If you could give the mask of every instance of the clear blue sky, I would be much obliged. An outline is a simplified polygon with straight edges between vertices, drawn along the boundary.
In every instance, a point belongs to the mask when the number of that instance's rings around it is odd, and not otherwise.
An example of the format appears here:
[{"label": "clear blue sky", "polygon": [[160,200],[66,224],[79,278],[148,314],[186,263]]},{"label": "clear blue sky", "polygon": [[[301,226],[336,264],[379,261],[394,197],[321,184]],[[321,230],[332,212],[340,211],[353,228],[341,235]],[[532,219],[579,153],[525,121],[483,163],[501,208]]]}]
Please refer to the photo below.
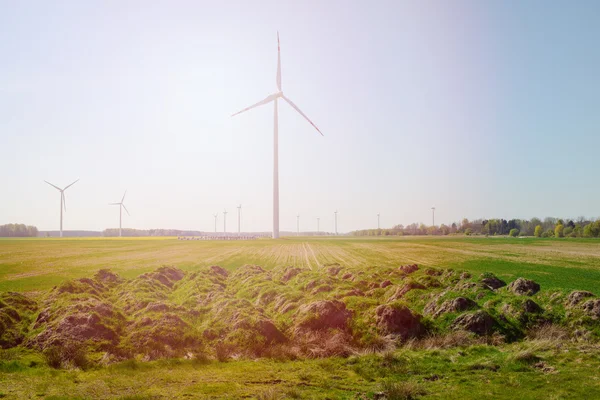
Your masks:
[{"label": "clear blue sky", "polygon": [[323,138],[286,104],[280,104],[280,162],[281,230],[295,230],[296,214],[300,213],[302,230],[314,230],[319,215],[322,229],[333,229],[333,210],[339,209],[339,231],[376,226],[376,214],[380,211],[382,226],[431,220],[430,206],[437,206],[437,223],[480,217],[600,216],[599,156],[600,142],[600,1],[385,1],[371,2],[325,1],[184,2],[180,1],[0,1],[0,185],[0,223],[21,222],[47,229],[58,229],[59,194],[42,180],[62,186],[81,178],[67,193],[66,229],[101,229],[118,226],[118,208],[106,205],[119,199],[128,188],[126,203],[132,215],[124,218],[124,227],[213,230],[213,213],[228,209],[228,227],[235,228],[235,206],[242,202],[244,230],[271,230],[273,110],[269,105],[230,119],[230,115],[275,91],[276,31],[281,31],[283,90],[325,133]]}]

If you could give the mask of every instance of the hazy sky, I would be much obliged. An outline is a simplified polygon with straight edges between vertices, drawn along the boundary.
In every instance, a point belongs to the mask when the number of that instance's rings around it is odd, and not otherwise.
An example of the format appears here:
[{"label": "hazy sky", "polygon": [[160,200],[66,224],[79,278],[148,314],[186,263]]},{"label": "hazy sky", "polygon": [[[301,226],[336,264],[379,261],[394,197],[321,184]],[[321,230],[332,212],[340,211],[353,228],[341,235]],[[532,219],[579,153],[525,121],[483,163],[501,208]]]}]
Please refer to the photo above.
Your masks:
[{"label": "hazy sky", "polygon": [[339,209],[339,232],[375,226],[380,211],[382,227],[431,220],[431,206],[437,206],[436,221],[449,223],[463,217],[600,216],[599,154],[600,142],[600,1],[299,1],[188,1],[0,1],[0,223],[20,222],[46,229],[58,229],[60,194],[42,180],[63,186],[80,177],[81,181],[68,190],[64,228],[97,230],[118,226],[118,208],[107,206],[129,191],[125,202],[132,215],[124,217],[124,227],[213,230],[213,213],[228,211],[228,229],[237,229],[236,204],[243,205],[243,230],[271,230],[273,109],[270,104],[233,118],[229,115],[275,92],[277,29],[281,36],[283,91],[323,130],[324,138],[286,104],[280,103],[280,201],[282,230],[295,230],[297,212],[301,214],[301,230],[316,230],[316,216],[321,217],[321,230],[333,230],[333,211]]}]

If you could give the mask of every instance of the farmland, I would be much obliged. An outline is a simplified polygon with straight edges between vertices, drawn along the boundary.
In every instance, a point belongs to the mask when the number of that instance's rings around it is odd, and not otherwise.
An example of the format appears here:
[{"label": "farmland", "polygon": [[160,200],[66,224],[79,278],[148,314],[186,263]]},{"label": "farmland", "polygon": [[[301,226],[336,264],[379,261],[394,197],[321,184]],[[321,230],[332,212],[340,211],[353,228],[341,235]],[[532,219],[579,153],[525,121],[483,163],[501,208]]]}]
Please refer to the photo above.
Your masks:
[{"label": "farmland", "polygon": [[0,239],[0,342],[0,396],[7,398],[120,398],[127,399],[190,398],[345,398],[349,399],[482,398],[600,398],[599,300],[600,274],[600,244],[594,239],[535,239],[468,237],[425,238],[299,238],[277,240],[235,241],[180,241],[175,238],[95,239]]},{"label": "farmland", "polygon": [[600,281],[600,243],[594,239],[472,238],[459,237],[441,238],[412,238],[369,239],[363,238],[288,238],[276,241],[268,240],[244,241],[179,241],[174,238],[88,239],[0,239],[0,291],[33,291],[47,289],[67,279],[85,277],[102,268],[110,268],[124,277],[130,278],[164,265],[173,265],[185,271],[191,271],[200,266],[219,265],[230,270],[245,264],[256,264],[268,269],[277,266],[297,266],[315,269],[323,265],[337,263],[349,267],[371,268],[415,263],[427,267],[456,268],[476,272],[491,271],[506,278],[521,276],[532,279],[549,288],[594,290]]}]

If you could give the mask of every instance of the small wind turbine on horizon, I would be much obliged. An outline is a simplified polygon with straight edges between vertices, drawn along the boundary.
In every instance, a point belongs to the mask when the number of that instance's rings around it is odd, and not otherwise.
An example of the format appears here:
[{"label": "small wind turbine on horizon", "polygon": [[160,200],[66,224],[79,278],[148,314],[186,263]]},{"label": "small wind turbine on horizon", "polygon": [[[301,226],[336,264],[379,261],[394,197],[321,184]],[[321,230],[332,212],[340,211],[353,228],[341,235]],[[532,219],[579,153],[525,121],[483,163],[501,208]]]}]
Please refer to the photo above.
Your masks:
[{"label": "small wind turbine on horizon", "polygon": [[335,217],[335,233],[336,237],[338,235],[337,226],[337,216],[338,212],[337,209],[334,213]]},{"label": "small wind turbine on horizon", "polygon": [[237,207],[238,211],[238,237],[241,233],[241,210],[242,206],[241,204]]},{"label": "small wind turbine on horizon", "polygon": [[126,190],[122,198],[121,202],[115,203],[109,203],[109,205],[118,205],[119,207],[119,237],[122,237],[122,211],[124,208],[128,215],[130,215],[130,214],[124,204],[124,199],[126,195],[127,191],[128,190]]},{"label": "small wind turbine on horizon", "polygon": [[322,132],[318,128],[290,99],[285,96],[282,91],[281,74],[281,65],[280,52],[279,33],[277,33],[278,49],[278,55],[276,81],[277,91],[261,101],[242,110],[232,115],[232,117],[259,106],[272,102],[274,103],[274,160],[273,183],[273,238],[279,238],[279,196],[278,163],[278,99],[280,98],[284,100],[302,116],[323,136]]},{"label": "small wind turbine on horizon", "polygon": [[226,233],[226,216],[228,212],[225,209],[223,213],[224,217],[224,233]]},{"label": "small wind turbine on horizon", "polygon": [[299,236],[299,220],[300,216],[298,213],[297,218],[297,236]]},{"label": "small wind turbine on horizon", "polygon": [[218,212],[217,214],[213,214],[215,222],[214,223],[214,231],[216,234],[217,230],[217,222]]},{"label": "small wind turbine on horizon", "polygon": [[378,212],[377,217],[378,231],[380,228],[380,212],[379,214]]},{"label": "small wind turbine on horizon", "polygon": [[315,218],[317,219],[317,235],[319,235],[320,229],[320,217]]},{"label": "small wind turbine on horizon", "polygon": [[432,226],[436,227],[435,226],[435,207],[431,207],[432,213]]},{"label": "small wind turbine on horizon", "polygon": [[60,208],[60,237],[63,237],[63,207],[65,212],[66,212],[66,201],[64,193],[68,188],[76,183],[80,179],[77,179],[77,180],[62,189],[53,184],[49,182],[44,180],[46,183],[55,188],[61,193]]}]

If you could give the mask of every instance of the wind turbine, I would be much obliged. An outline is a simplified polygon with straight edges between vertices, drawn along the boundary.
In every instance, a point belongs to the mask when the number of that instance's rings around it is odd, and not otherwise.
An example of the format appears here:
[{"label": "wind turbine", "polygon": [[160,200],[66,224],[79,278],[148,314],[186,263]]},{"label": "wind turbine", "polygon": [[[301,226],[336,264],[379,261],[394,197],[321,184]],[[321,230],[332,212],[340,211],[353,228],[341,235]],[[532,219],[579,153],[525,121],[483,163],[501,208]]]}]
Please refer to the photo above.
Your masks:
[{"label": "wind turbine", "polygon": [[435,228],[435,207],[430,208],[432,209],[432,224]]},{"label": "wind turbine", "polygon": [[298,213],[297,218],[297,236],[299,236],[299,220],[300,216]]},{"label": "wind turbine", "polygon": [[228,212],[225,209],[223,213],[224,215],[224,233],[226,233],[226,216]]},{"label": "wind turbine", "polygon": [[259,106],[272,102],[274,103],[274,159],[273,182],[273,238],[279,238],[279,191],[278,168],[278,99],[280,98],[284,100],[302,116],[323,136],[322,132],[318,128],[292,101],[283,94],[281,80],[281,65],[280,54],[279,33],[277,33],[278,47],[278,55],[276,81],[277,91],[261,101],[242,110],[232,115],[232,117]]},{"label": "wind turbine", "polygon": [[124,208],[128,215],[130,215],[124,204],[124,199],[127,192],[127,190],[126,190],[122,198],[121,202],[115,203],[109,203],[109,205],[118,205],[119,207],[120,212],[119,221],[119,237],[123,236],[122,235],[122,211]]},{"label": "wind turbine", "polygon": [[66,201],[64,193],[68,188],[76,183],[80,179],[77,179],[77,180],[62,189],[51,183],[47,181],[43,181],[45,182],[51,186],[55,188],[61,193],[60,208],[60,237],[63,237],[63,207],[65,212],[66,212]]},{"label": "wind turbine", "polygon": [[338,235],[337,228],[337,215],[338,211],[337,210],[334,212],[335,218],[335,233],[336,237]]},{"label": "wind turbine", "polygon": [[241,210],[242,206],[241,204],[237,207],[238,211],[238,236],[240,235],[241,231]]},{"label": "wind turbine", "polygon": [[216,234],[217,231],[217,220],[218,214],[213,214],[215,221],[214,230]]},{"label": "wind turbine", "polygon": [[319,234],[320,230],[320,217],[317,217],[317,235]]},{"label": "wind turbine", "polygon": [[377,215],[378,227],[378,231],[380,228],[380,213],[378,213]]}]

